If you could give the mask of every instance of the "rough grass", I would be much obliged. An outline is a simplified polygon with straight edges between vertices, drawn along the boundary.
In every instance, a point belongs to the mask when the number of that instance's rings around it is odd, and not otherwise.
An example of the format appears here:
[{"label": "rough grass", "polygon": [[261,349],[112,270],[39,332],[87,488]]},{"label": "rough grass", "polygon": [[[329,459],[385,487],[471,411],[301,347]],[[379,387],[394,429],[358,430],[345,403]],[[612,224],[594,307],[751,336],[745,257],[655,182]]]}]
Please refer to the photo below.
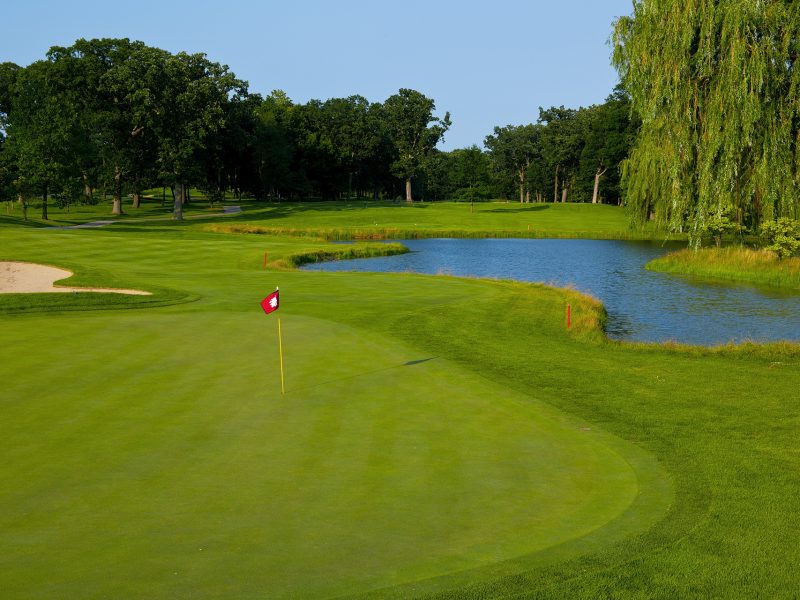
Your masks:
[{"label": "rough grass", "polygon": [[457,238],[470,239],[503,238],[524,238],[537,239],[556,238],[573,239],[577,238],[604,239],[624,239],[635,240],[650,239],[650,236],[641,233],[618,231],[614,232],[594,231],[555,231],[526,229],[522,230],[508,230],[494,229],[490,230],[470,229],[415,229],[376,227],[366,228],[295,228],[271,227],[248,224],[225,225],[209,225],[206,230],[221,233],[240,233],[276,236],[309,237],[330,241],[413,239]]},{"label": "rough grass", "polygon": [[302,250],[270,262],[268,260],[268,267],[276,269],[294,269],[303,265],[321,262],[397,255],[409,252],[408,248],[399,243],[388,243],[384,244],[365,244],[338,246],[321,249]]},{"label": "rough grass", "polygon": [[800,288],[800,258],[791,258],[780,260],[775,253],[765,250],[756,250],[739,247],[728,247],[695,250],[687,249],[672,253],[652,261],[646,265],[650,270],[732,281],[737,281],[773,287],[796,289]]}]

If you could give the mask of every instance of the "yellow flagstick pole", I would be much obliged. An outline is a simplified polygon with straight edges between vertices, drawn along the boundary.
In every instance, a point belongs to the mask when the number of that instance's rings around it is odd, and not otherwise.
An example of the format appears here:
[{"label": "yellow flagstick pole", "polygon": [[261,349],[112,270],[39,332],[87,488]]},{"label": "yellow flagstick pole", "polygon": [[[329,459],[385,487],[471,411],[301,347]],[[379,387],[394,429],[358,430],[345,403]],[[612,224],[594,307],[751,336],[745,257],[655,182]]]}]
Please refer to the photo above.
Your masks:
[{"label": "yellow flagstick pole", "polygon": [[280,317],[277,317],[278,329],[279,350],[280,364],[281,386],[281,394],[284,395],[285,394],[284,383],[284,369],[283,364],[282,341],[281,328]]}]

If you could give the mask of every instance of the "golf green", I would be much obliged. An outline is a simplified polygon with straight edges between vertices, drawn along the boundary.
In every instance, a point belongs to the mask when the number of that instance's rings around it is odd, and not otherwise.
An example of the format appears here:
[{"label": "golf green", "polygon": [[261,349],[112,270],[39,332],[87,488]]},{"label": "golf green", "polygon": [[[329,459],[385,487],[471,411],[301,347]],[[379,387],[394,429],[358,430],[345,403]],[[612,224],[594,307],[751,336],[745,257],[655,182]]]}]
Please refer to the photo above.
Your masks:
[{"label": "golf green", "polygon": [[283,323],[288,393],[280,396],[274,324],[255,311],[250,314],[100,314],[26,318],[24,337],[11,340],[18,359],[12,373],[0,366],[5,383],[3,506],[3,589],[13,597],[52,597],[70,590],[84,597],[176,597],[217,597],[236,590],[246,595],[267,591],[270,597],[324,597],[402,583],[481,566],[541,550],[589,533],[620,515],[638,495],[637,475],[622,455],[591,432],[544,406],[493,385],[447,362],[342,325],[297,315],[286,316]]}]

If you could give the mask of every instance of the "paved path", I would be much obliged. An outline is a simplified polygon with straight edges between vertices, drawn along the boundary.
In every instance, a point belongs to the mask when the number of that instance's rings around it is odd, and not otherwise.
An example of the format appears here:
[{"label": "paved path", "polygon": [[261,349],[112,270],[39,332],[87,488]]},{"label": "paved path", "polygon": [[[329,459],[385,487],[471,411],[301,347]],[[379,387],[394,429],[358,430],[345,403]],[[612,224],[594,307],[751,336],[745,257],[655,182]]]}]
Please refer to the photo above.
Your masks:
[{"label": "paved path", "polygon": [[76,225],[68,226],[59,226],[49,228],[62,230],[69,229],[92,228],[101,227],[114,223],[116,221],[108,220],[104,220],[102,221],[94,221]]}]

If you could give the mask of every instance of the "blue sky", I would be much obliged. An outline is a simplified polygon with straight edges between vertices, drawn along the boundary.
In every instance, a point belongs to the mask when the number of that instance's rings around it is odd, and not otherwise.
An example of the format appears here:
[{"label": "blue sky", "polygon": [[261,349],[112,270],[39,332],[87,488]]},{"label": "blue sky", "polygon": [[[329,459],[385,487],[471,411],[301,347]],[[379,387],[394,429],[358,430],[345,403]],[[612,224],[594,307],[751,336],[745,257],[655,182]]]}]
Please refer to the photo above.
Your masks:
[{"label": "blue sky", "polygon": [[173,1],[140,0],[136,2],[11,0],[3,8],[3,32],[0,36],[0,60],[26,65],[43,57],[51,45],[69,45],[80,37],[128,37],[171,51],[204,52],[213,60],[229,65],[232,71],[250,83],[250,90],[264,94],[282,88],[295,102],[361,94],[371,101],[382,101],[402,87],[414,88],[435,100],[438,114],[450,111],[453,125],[441,147],[447,149],[478,144],[498,125],[535,122],[539,106],[566,105],[574,108],[604,101],[618,80],[610,62],[609,36],[614,18],[632,12],[632,0],[484,0],[403,0],[391,2],[359,0]]}]

